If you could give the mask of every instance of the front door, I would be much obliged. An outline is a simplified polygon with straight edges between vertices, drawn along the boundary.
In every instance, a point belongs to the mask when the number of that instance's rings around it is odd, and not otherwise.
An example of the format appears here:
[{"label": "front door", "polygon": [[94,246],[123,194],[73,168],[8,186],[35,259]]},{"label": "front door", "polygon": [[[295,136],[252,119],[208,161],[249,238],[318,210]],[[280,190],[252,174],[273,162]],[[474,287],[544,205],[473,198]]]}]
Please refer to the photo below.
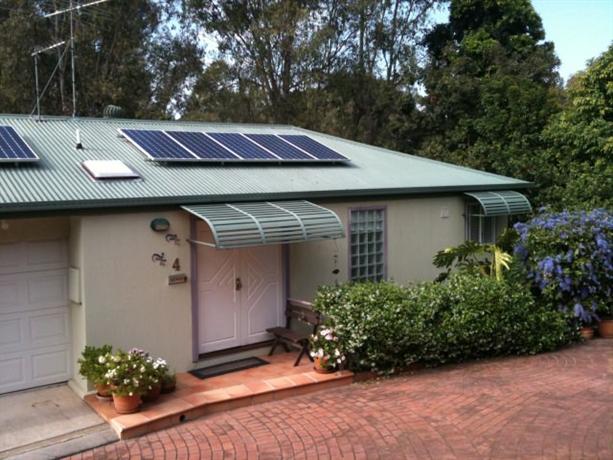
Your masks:
[{"label": "front door", "polygon": [[[280,244],[236,249],[217,249],[204,246],[198,246],[198,296],[199,354],[265,341],[271,337],[265,332],[267,328],[281,325],[283,321],[283,298],[282,253]],[[206,241],[209,228],[199,223],[198,239]]]}]

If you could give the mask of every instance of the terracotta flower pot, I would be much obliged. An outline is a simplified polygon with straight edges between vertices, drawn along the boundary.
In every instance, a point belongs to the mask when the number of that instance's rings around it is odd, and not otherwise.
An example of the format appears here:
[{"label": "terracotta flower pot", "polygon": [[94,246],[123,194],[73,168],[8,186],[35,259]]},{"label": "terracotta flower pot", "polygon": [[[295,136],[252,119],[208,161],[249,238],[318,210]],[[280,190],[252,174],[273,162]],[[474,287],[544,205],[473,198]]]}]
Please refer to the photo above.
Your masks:
[{"label": "terracotta flower pot", "polygon": [[599,331],[599,335],[604,338],[613,338],[613,319],[609,318],[605,319],[602,319],[599,324],[598,331]]},{"label": "terracotta flower pot", "polygon": [[115,409],[117,413],[122,414],[128,414],[138,412],[141,401],[140,395],[136,394],[131,396],[127,395],[121,395],[113,394],[113,400]]},{"label": "terracotta flower pot", "polygon": [[314,370],[318,373],[326,374],[335,372],[334,371],[334,370],[326,367],[328,362],[328,358],[323,358],[315,357],[314,360]]},{"label": "terracotta flower pot", "polygon": [[100,399],[111,399],[112,397],[111,389],[109,385],[105,384],[95,384],[96,392],[96,396]]},{"label": "terracotta flower pot", "polygon": [[143,402],[152,402],[158,399],[160,395],[161,391],[161,384],[157,384],[152,386],[152,389],[145,393],[142,397]]},{"label": "terracotta flower pot", "polygon": [[593,338],[594,334],[594,329],[590,326],[585,326],[581,328],[580,333],[583,339],[586,340],[590,340]]}]

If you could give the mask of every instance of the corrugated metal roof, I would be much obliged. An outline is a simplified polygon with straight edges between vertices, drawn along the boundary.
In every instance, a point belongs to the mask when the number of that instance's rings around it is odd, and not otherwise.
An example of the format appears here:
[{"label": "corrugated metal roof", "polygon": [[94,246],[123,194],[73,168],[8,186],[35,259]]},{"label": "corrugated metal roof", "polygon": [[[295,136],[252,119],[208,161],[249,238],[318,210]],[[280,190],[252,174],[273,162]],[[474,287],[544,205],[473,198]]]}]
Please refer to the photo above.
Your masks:
[{"label": "corrugated metal roof", "polygon": [[[528,182],[482,172],[387,150],[289,126],[202,123],[198,122],[76,118],[45,118],[42,122],[26,116],[0,115],[0,125],[12,125],[42,159],[36,164],[0,165],[0,213],[44,210],[203,203],[283,199],[343,197],[508,189],[529,187]],[[119,127],[175,130],[218,131],[222,132],[307,134],[351,159],[350,165],[249,165],[161,164],[145,160],[143,155],[118,134]],[[83,160],[121,160],[139,173],[143,180],[96,182],[81,169]],[[75,150],[75,132],[80,130],[84,150]]]}]

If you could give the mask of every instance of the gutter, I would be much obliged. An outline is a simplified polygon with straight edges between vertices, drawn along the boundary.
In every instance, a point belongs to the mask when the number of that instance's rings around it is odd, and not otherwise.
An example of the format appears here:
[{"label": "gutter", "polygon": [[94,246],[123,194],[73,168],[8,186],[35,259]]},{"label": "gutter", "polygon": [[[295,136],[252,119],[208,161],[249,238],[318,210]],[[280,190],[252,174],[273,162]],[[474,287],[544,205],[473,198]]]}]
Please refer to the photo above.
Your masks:
[{"label": "gutter", "polygon": [[289,192],[279,193],[249,194],[233,194],[194,196],[195,195],[171,197],[131,198],[79,201],[57,201],[4,204],[0,205],[0,216],[7,214],[26,214],[31,212],[66,211],[70,210],[79,211],[98,209],[121,208],[133,208],[147,206],[190,205],[188,204],[222,203],[230,201],[237,202],[262,201],[302,199],[327,199],[361,197],[388,197],[427,195],[432,195],[478,191],[512,190],[534,188],[536,184],[529,182],[519,182],[515,184],[427,187],[398,188],[390,189],[369,189],[325,191]]}]

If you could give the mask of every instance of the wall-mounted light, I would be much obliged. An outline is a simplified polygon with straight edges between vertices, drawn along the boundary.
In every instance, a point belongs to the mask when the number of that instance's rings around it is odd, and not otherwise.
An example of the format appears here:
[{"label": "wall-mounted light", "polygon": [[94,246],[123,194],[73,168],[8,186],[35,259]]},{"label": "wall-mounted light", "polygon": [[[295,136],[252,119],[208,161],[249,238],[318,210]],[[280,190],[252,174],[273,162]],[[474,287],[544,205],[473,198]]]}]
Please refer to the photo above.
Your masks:
[{"label": "wall-mounted light", "polygon": [[167,231],[170,227],[170,224],[168,220],[164,218],[156,218],[152,220],[150,224],[150,228],[154,231],[159,232],[163,232]]},{"label": "wall-mounted light", "polygon": [[176,234],[169,233],[165,235],[165,240],[168,242],[173,242],[176,244],[178,244],[180,240]]}]

